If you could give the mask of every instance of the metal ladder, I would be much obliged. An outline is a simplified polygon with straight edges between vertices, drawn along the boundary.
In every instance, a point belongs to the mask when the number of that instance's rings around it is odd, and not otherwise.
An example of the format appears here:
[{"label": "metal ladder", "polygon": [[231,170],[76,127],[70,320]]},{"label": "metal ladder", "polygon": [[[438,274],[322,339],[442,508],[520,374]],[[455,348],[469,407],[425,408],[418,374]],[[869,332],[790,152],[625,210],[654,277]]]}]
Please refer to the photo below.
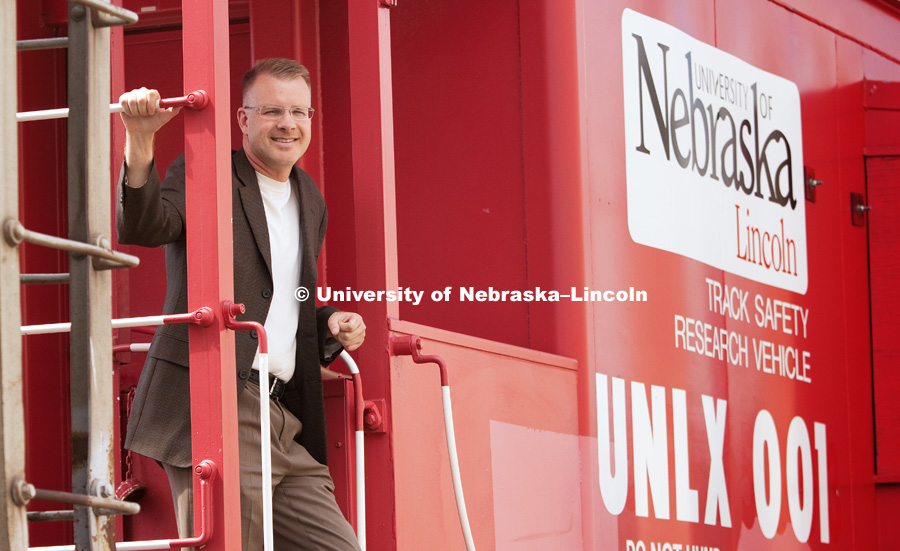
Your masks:
[{"label": "metal ladder", "polygon": [[[0,427],[0,481],[7,490],[1,502],[0,549],[23,550],[29,546],[25,505],[34,498],[73,504],[74,536],[76,550],[115,550],[114,515],[138,512],[139,506],[114,500],[114,421],[112,357],[112,295],[110,269],[137,265],[137,258],[112,251],[108,235],[111,229],[110,200],[110,26],[136,22],[136,14],[100,0],[70,0],[68,39],[16,42],[16,0],[1,0],[4,16],[0,25],[0,71],[15,80],[18,49],[68,47],[68,187],[69,239],[30,232],[19,223],[16,102],[15,85],[5,87],[0,100],[0,171],[4,178],[0,198],[3,238],[0,242],[0,361]],[[69,251],[70,349],[72,472],[72,493],[36,489],[25,481],[25,444],[21,344],[20,282],[37,281],[20,274],[17,247],[22,241]],[[65,280],[66,274],[55,274],[55,280]]]}]

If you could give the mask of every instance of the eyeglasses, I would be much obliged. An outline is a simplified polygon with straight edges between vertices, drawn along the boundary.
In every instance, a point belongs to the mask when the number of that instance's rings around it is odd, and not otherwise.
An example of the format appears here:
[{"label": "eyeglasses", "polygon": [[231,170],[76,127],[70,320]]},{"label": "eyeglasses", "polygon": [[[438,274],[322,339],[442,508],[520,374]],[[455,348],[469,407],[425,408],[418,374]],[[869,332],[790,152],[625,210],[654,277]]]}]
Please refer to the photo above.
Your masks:
[{"label": "eyeglasses", "polygon": [[296,121],[303,121],[312,119],[315,111],[313,108],[306,108],[294,107],[289,109],[277,106],[261,106],[257,107],[251,106],[243,106],[244,109],[256,110],[262,118],[270,120],[280,120],[284,115],[285,111],[289,111],[292,117]]}]

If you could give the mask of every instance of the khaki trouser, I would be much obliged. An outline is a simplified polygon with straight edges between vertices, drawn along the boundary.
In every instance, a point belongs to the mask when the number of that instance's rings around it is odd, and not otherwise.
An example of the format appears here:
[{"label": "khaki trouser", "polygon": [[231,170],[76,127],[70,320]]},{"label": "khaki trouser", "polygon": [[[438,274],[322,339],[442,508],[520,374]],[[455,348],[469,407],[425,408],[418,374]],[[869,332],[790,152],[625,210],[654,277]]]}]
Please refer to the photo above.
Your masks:
[{"label": "khaki trouser", "polygon": [[[359,547],[354,532],[337,505],[333,493],[334,487],[328,468],[311,457],[304,447],[293,440],[303,427],[295,416],[276,400],[270,400],[272,456],[273,514],[274,547],[275,551],[358,551]],[[263,534],[259,416],[259,388],[249,381],[238,401],[242,533],[242,551],[258,551],[263,549]],[[190,537],[192,532],[192,469],[164,465],[172,491],[180,537]]]}]

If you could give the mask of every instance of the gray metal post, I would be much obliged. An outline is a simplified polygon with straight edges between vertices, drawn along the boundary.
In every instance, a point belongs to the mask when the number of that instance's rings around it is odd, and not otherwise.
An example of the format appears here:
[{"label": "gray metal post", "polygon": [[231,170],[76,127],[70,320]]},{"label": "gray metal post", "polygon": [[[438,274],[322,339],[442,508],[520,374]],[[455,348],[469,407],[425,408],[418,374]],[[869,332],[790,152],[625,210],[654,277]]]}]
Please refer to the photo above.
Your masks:
[{"label": "gray metal post", "polygon": [[[24,479],[25,456],[24,419],[22,388],[21,337],[19,330],[21,323],[18,250],[3,238],[0,242],[0,314],[0,409],[0,482],[5,491],[0,503],[0,548],[14,550],[28,548],[28,538],[25,507],[14,502],[13,486]],[[0,20],[0,74],[6,75],[0,93],[0,174],[3,182],[0,186],[0,216],[4,219],[18,220],[18,158],[17,123],[14,114],[17,108],[16,9],[16,0],[2,0],[3,16]]]},{"label": "gray metal post", "polygon": [[[70,254],[70,317],[72,324],[70,339],[70,359],[72,443],[72,492],[111,498],[113,494],[113,403],[111,277],[110,272],[93,269],[91,257],[80,254]],[[110,40],[108,28],[95,28],[87,7],[72,3],[69,9],[68,90],[68,186],[69,239],[93,244],[111,232],[110,175]],[[76,550],[95,551],[113,549],[115,538],[113,517],[98,516],[88,507],[76,505],[74,529]]]}]

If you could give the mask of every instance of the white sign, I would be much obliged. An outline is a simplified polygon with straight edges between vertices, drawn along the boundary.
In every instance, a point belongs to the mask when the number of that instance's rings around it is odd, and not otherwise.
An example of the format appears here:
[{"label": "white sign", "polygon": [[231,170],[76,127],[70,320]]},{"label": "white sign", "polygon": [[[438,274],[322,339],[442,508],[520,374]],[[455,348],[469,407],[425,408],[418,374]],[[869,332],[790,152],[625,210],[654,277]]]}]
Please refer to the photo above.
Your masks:
[{"label": "white sign", "polygon": [[808,282],[800,98],[796,85],[699,41],[666,24],[627,9],[622,16],[623,67],[628,225],[633,241],[685,256],[737,275],[805,295]]}]

